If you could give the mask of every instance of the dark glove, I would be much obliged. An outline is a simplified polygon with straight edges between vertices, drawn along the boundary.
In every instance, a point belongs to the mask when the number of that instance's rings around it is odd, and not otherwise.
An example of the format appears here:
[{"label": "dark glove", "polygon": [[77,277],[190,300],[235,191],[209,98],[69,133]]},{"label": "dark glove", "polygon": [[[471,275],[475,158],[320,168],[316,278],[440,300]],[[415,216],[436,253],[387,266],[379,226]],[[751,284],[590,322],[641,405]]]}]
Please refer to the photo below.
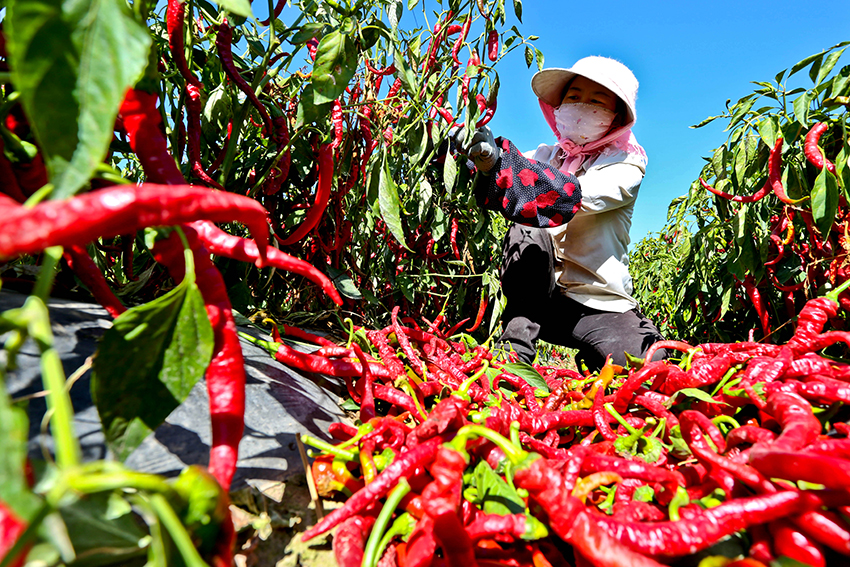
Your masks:
[{"label": "dark glove", "polygon": [[497,145],[494,137],[491,131],[488,127],[484,126],[475,131],[468,142],[467,130],[463,127],[458,127],[452,128],[449,132],[449,138],[455,145],[457,151],[473,160],[477,169],[483,173],[489,173],[495,166],[501,154],[501,150]]}]

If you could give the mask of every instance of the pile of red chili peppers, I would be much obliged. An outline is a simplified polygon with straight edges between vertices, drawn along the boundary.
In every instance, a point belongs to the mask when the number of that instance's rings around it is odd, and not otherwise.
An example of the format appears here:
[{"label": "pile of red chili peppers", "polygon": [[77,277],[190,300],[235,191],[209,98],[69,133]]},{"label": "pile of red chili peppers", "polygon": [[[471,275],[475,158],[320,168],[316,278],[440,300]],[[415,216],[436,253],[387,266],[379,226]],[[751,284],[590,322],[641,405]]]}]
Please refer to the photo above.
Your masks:
[{"label": "pile of red chili peppers", "polygon": [[533,365],[545,383],[524,380],[525,371],[506,354],[451,339],[458,327],[442,331],[440,320],[422,327],[392,311],[392,324],[381,330],[352,329],[347,347],[290,328],[283,330],[319,347],[308,355],[279,341],[263,343],[276,359],[296,369],[342,378],[360,413],[359,427],[335,424],[328,430],[334,444],[307,436],[306,442],[317,449],[311,471],[320,495],[345,501],[302,535],[307,540],[334,529],[333,546],[339,566],[464,567],[624,566],[669,564],[696,555],[726,555],[723,565],[754,567],[785,557],[810,565],[844,564],[850,554],[850,413],[843,409],[850,400],[850,366],[819,353],[835,343],[850,344],[850,332],[823,330],[839,312],[838,290],[808,302],[798,318],[795,336],[786,344],[743,343],[690,345],[673,340],[656,346],[681,353],[681,359],[653,360],[654,348],[642,364],[626,369],[607,363],[596,375],[553,366]]}]

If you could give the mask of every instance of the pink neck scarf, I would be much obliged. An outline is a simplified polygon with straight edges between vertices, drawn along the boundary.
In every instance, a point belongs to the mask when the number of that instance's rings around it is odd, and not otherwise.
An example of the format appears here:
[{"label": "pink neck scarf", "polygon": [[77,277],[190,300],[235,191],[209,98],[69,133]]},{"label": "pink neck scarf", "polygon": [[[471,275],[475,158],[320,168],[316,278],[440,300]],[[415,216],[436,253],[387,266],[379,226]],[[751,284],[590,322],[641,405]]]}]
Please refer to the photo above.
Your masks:
[{"label": "pink neck scarf", "polygon": [[624,125],[609,133],[599,140],[583,145],[578,145],[568,139],[561,138],[554,115],[554,107],[540,99],[540,106],[546,120],[558,139],[558,144],[564,153],[564,160],[559,170],[565,173],[575,174],[581,167],[587,158],[597,155],[608,145],[612,145],[638,157],[645,163],[646,155],[643,149],[637,143],[631,130],[632,124]]}]

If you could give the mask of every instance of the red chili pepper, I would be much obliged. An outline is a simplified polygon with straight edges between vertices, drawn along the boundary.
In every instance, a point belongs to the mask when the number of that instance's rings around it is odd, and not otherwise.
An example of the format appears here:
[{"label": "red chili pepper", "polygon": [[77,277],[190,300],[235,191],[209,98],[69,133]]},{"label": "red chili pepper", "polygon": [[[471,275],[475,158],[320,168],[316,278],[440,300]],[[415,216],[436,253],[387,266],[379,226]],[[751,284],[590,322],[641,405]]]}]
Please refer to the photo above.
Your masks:
[{"label": "red chili pepper", "polygon": [[[237,466],[238,446],[243,434],[245,403],[245,366],[236,326],[223,278],[191,227],[184,225],[183,229],[193,253],[196,272],[196,282],[203,297],[207,312],[214,334],[213,357],[206,371],[206,379],[212,424],[212,439],[209,463],[209,470],[226,492],[229,488]],[[185,273],[183,250],[178,235],[174,233],[165,240],[157,243],[152,251],[156,260],[166,266],[174,279],[180,281]]]},{"label": "red chili pepper", "polygon": [[756,286],[751,274],[746,277],[742,283],[746,292],[754,306],[761,325],[763,334],[766,339],[771,334],[770,324],[770,316],[760,292]]},{"label": "red chili pepper", "polygon": [[434,520],[426,514],[417,522],[407,542],[407,546],[401,567],[430,567],[433,561],[437,546],[437,544],[434,533]]},{"label": "red chili pepper", "polygon": [[828,319],[836,316],[839,306],[837,302],[826,297],[810,299],[801,311],[798,318],[795,333],[787,346],[797,353],[813,351],[812,344],[823,329]]},{"label": "red chili pepper", "polygon": [[392,74],[396,71],[395,65],[391,64],[386,67],[382,69],[378,69],[372,66],[372,65],[367,57],[364,57],[364,63],[369,72],[375,75],[380,76],[386,76]]},{"label": "red chili pepper", "polygon": [[188,131],[188,155],[191,169],[194,174],[205,183],[213,187],[224,189],[208,175],[201,164],[200,151],[200,140],[201,132],[200,119],[202,111],[201,92],[204,86],[190,71],[184,54],[184,32],[185,10],[182,0],[168,0],[167,17],[167,28],[172,56],[185,82]]},{"label": "red chili pepper", "polygon": [[594,529],[603,531],[633,550],[653,557],[674,557],[694,554],[726,536],[756,524],[762,524],[797,513],[817,508],[819,499],[805,492],[793,490],[731,500],[707,510],[701,515],[676,521],[633,524],[624,523],[601,515],[588,515]]},{"label": "red chili pepper", "polygon": [[[449,26],[445,26],[442,21],[438,21],[434,27],[430,45],[423,64],[422,73],[423,75],[427,76],[429,70],[433,68],[436,62],[437,51],[445,36]],[[453,12],[450,10],[447,14],[444,21],[447,22],[451,20],[453,16]]]},{"label": "red chili pepper", "polygon": [[225,73],[232,82],[243,92],[260,114],[269,136],[273,136],[275,131],[274,126],[268,113],[264,105],[260,102],[252,88],[236,69],[232,53],[232,47],[233,33],[225,17],[219,25],[215,43]]},{"label": "red chili pepper", "polygon": [[107,283],[102,273],[83,246],[77,245],[72,245],[64,248],[64,257],[69,266],[75,274],[89,290],[100,305],[105,308],[114,319],[125,312],[126,308],[116,296]]},{"label": "red chili pepper", "polygon": [[[0,499],[0,560],[7,559],[7,555],[17,541],[27,528],[27,524],[4,502]],[[23,567],[26,561],[26,550],[22,550],[16,558],[12,558],[9,563],[10,567]]]},{"label": "red chili pepper", "polygon": [[423,491],[422,495],[425,513],[433,519],[435,536],[449,567],[477,567],[472,541],[463,525],[459,514],[460,508],[463,473],[468,462],[460,452],[442,446],[438,451],[435,459],[429,470],[434,480]]},{"label": "red chili pepper", "polygon": [[318,38],[314,37],[307,41],[306,44],[311,60],[315,61],[317,50],[319,43]]},{"label": "red chili pepper", "polygon": [[[256,242],[228,234],[208,221],[198,221],[191,224],[198,234],[207,249],[214,254],[246,262],[256,263],[261,258]],[[294,273],[302,276],[317,284],[337,305],[342,305],[342,299],[333,283],[329,280],[327,276],[310,263],[287,254],[274,247],[267,247],[263,265],[273,267]]]},{"label": "red chili pepper", "polygon": [[783,186],[781,178],[781,171],[782,159],[781,155],[783,142],[783,138],[778,138],[773,149],[770,153],[768,161],[769,175],[768,181],[770,184],[774,193],[781,202],[788,204],[795,204],[799,202],[788,197]]},{"label": "red chili pepper", "polygon": [[779,391],[773,391],[768,394],[767,403],[767,413],[773,417],[782,427],[782,434],[770,445],[770,449],[793,451],[802,449],[810,445],[819,437],[822,427],[820,422],[815,416],[810,404],[798,396],[793,394]]},{"label": "red chili pepper", "polygon": [[413,397],[399,390],[394,387],[375,384],[374,389],[374,397],[385,401],[400,408],[404,411],[409,412],[414,420],[423,423],[424,419],[421,415],[421,411],[417,408],[416,403]]},{"label": "red chili pepper", "polygon": [[392,327],[399,345],[416,371],[422,373],[423,377],[425,373],[425,365],[412,347],[405,332],[399,323],[397,318],[400,307],[396,306],[391,313]]},{"label": "red chili pepper", "polygon": [[84,245],[100,237],[110,237],[137,231],[148,226],[168,226],[202,219],[217,222],[240,221],[248,226],[257,241],[259,257],[264,257],[267,239],[266,211],[257,201],[243,196],[193,186],[144,184],[139,186],[124,185],[105,188],[61,201],[56,200],[43,202],[32,208],[19,207],[5,210],[4,229],[0,235],[0,256],[12,257],[24,254],[34,254],[50,246]]},{"label": "red chili pepper", "polygon": [[499,49],[499,34],[497,30],[490,30],[488,38],[488,56],[491,61],[495,61],[498,59]]},{"label": "red chili pepper", "polygon": [[458,54],[464,43],[468,34],[471,25],[472,17],[471,11],[460,30],[460,35],[454,43],[451,51],[451,55],[455,65],[460,66],[461,62],[458,57]]},{"label": "red chili pepper", "polygon": [[396,96],[400,91],[402,87],[402,82],[400,78],[397,78],[391,86],[387,93],[386,99],[390,99]]},{"label": "red chili pepper", "polygon": [[822,550],[819,545],[811,541],[791,523],[783,519],[779,519],[769,524],[769,529],[773,539],[774,550],[777,555],[788,557],[811,567],[825,567],[826,561]]},{"label": "red chili pepper", "polygon": [[186,82],[186,93],[187,95],[186,102],[188,131],[187,136],[187,152],[191,169],[194,175],[209,186],[222,190],[224,190],[223,186],[213,179],[205,170],[201,162],[200,146],[202,105],[201,96],[202,85],[197,82]]},{"label": "red chili pepper", "polygon": [[497,99],[493,97],[493,99],[484,112],[483,116],[476,122],[476,128],[480,128],[490,122],[494,115],[497,108]]},{"label": "red chili pepper", "polygon": [[331,115],[334,132],[334,139],[331,146],[334,150],[343,142],[343,110],[339,99],[337,99],[333,102]]},{"label": "red chili pepper", "polygon": [[273,10],[273,15],[269,15],[271,16],[265,20],[261,21],[261,25],[268,26],[273,20],[278,18],[286,4],[287,0],[278,0]]},{"label": "red chili pepper", "polygon": [[334,171],[333,148],[332,144],[324,144],[319,148],[318,159],[319,176],[316,193],[316,199],[302,222],[289,237],[280,241],[283,246],[294,244],[302,240],[319,222],[327,206],[330,197]]},{"label": "red chili pepper", "polygon": [[594,529],[590,517],[584,510],[581,501],[571,496],[565,488],[565,475],[554,468],[546,460],[538,458],[526,466],[522,466],[516,471],[515,480],[517,486],[528,490],[530,502],[544,510],[549,520],[549,527],[560,537],[574,546],[581,555],[591,561],[593,565],[612,567],[616,565],[628,565],[632,567],[659,567],[656,561],[633,552],[621,544],[606,531]]},{"label": "red chili pepper", "polygon": [[333,552],[339,567],[361,567],[368,535],[376,521],[374,516],[366,516],[358,514],[349,518],[341,523],[334,535],[332,545]]},{"label": "red chili pepper", "polygon": [[460,251],[458,246],[457,237],[459,229],[459,221],[455,216],[452,220],[450,234],[450,243],[453,254],[456,260],[462,260]]},{"label": "red chili pepper", "polygon": [[399,479],[403,477],[409,477],[418,468],[432,461],[443,442],[443,438],[435,437],[401,454],[377,476],[375,480],[347,500],[343,507],[335,509],[316,524],[304,532],[302,540],[307,541],[331,529],[346,519],[361,512],[388,493],[397,484]]},{"label": "red chili pepper", "polygon": [[368,361],[359,345],[355,341],[352,346],[360,363],[363,370],[363,394],[360,406],[360,419],[364,424],[376,416],[375,407],[374,381],[373,376],[370,370]]},{"label": "red chili pepper", "polygon": [[155,106],[159,96],[137,89],[129,89],[119,111],[119,115],[126,130],[131,148],[139,158],[148,181],[173,185],[182,185],[186,182],[174,159],[169,153],[166,140],[162,132],[161,117]]},{"label": "red chili pepper", "polygon": [[812,511],[790,518],[791,522],[799,529],[810,538],[844,555],[850,555],[850,527],[847,523],[839,514],[829,511]]},{"label": "red chili pepper", "polygon": [[454,122],[455,119],[453,114],[448,110],[440,106],[434,106],[436,110],[447,124],[447,125],[451,126],[455,125]]},{"label": "red chili pepper", "polygon": [[750,487],[761,492],[774,492],[773,486],[752,467],[721,456],[725,449],[725,440],[719,435],[709,435],[717,448],[716,452],[710,448],[703,434],[704,430],[707,434],[712,427],[718,434],[719,432],[710,420],[701,413],[691,410],[687,410],[679,415],[682,435],[695,457],[703,464],[711,470],[721,469],[727,471]]},{"label": "red chili pepper", "polygon": [[482,322],[488,305],[489,300],[489,296],[487,295],[486,290],[482,290],[481,298],[476,316],[475,321],[471,327],[466,330],[469,332],[473,332],[478,329]]},{"label": "red chili pepper", "polygon": [[726,199],[734,202],[751,203],[759,201],[768,195],[772,190],[772,184],[768,181],[755,193],[751,195],[733,195],[714,188],[705,182],[700,176],[699,181],[703,188],[714,194]]},{"label": "red chili pepper", "polygon": [[810,130],[806,136],[804,146],[804,153],[809,162],[820,170],[826,167],[832,174],[836,174],[836,165],[826,158],[821,151],[818,145],[821,137],[829,128],[829,124],[821,122],[814,125]]},{"label": "red chili pepper", "polygon": [[182,77],[187,81],[196,80],[189,70],[185,57],[184,30],[185,12],[183,0],[168,0],[166,21],[169,44],[174,61]]},{"label": "red chili pepper", "polygon": [[486,0],[476,0],[479,11],[482,17],[483,17],[488,20],[490,19],[490,14],[486,11],[484,1]]},{"label": "red chili pepper", "polygon": [[[276,158],[276,163],[263,189],[264,195],[272,195],[277,193],[280,189],[283,183],[287,180],[291,166],[291,148],[288,147],[290,140],[288,118],[284,115],[280,115],[272,119],[274,127],[274,132],[273,139],[277,145],[279,157]],[[282,155],[279,154],[283,151]]]},{"label": "red chili pepper", "polygon": [[406,371],[403,363],[398,357],[395,351],[389,344],[385,335],[380,331],[367,331],[367,337],[370,341],[378,350],[379,356],[382,362],[386,367],[393,380],[406,376]]}]

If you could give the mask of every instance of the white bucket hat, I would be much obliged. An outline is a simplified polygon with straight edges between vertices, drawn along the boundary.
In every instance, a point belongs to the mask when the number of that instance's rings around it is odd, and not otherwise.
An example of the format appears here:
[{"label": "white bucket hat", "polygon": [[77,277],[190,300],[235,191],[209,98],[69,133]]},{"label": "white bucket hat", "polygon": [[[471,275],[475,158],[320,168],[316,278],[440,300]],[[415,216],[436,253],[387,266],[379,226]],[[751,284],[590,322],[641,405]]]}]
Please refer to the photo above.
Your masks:
[{"label": "white bucket hat", "polygon": [[540,99],[553,107],[557,107],[561,104],[565,87],[574,76],[581,75],[609,89],[622,100],[626,107],[628,114],[624,123],[631,125],[636,121],[636,112],[635,103],[637,96],[638,82],[631,70],[623,64],[611,58],[596,56],[591,56],[579,60],[570,69],[554,68],[545,69],[536,73],[532,78],[531,85],[533,91]]}]

